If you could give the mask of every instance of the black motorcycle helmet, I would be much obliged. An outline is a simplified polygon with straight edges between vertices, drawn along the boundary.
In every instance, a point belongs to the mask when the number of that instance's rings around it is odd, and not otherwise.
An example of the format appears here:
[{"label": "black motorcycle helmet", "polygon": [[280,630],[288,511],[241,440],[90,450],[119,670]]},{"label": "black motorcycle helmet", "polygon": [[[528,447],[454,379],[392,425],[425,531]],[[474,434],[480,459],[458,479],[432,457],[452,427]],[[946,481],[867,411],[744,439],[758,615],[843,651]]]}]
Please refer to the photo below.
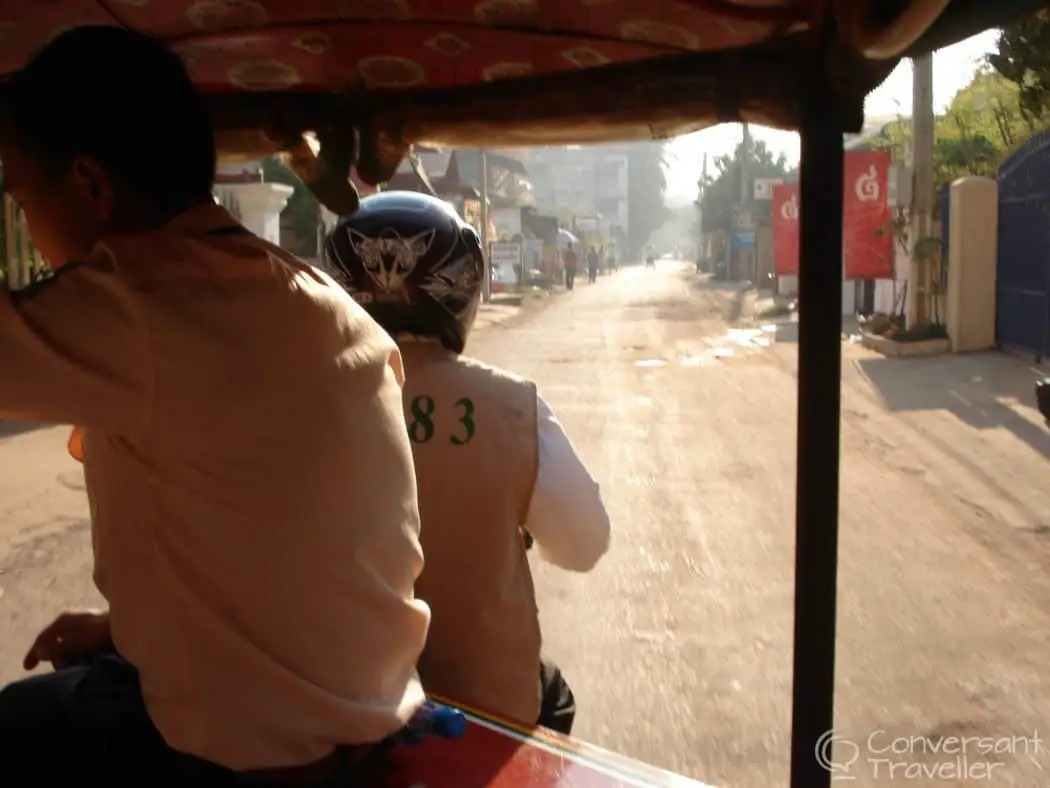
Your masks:
[{"label": "black motorcycle helmet", "polygon": [[341,219],[324,241],[323,266],[373,317],[391,336],[407,333],[437,338],[447,350],[462,353],[481,300],[484,260],[480,238],[476,230],[457,214],[449,203],[417,192],[388,191],[364,198],[356,212]]}]

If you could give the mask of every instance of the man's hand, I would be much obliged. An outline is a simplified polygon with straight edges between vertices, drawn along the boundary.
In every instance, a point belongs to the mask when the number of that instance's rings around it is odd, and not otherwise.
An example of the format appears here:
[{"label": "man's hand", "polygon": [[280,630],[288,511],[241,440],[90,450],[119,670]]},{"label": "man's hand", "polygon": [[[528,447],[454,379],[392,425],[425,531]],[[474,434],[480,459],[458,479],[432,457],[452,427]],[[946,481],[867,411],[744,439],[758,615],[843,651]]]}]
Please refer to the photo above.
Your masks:
[{"label": "man's hand", "polygon": [[32,670],[42,662],[50,662],[56,670],[89,662],[94,657],[113,649],[108,612],[94,611],[64,612],[40,633],[26,655],[23,665],[26,670]]}]

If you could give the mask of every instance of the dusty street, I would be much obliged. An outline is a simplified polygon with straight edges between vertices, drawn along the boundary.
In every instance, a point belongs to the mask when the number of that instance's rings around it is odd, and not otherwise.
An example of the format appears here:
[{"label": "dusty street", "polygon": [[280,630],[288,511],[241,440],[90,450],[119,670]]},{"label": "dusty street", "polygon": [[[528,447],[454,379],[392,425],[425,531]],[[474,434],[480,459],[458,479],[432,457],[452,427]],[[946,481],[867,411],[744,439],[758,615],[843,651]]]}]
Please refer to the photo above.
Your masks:
[{"label": "dusty street", "polygon": [[[663,262],[655,275],[632,269],[558,299],[541,313],[478,339],[471,349],[481,357],[535,378],[601,481],[616,530],[612,552],[591,576],[575,577],[541,566],[538,575],[546,642],[577,690],[579,736],[715,784],[745,786],[785,785],[788,767],[795,428],[795,346],[793,325],[726,331],[743,309],[742,293],[698,284],[687,269]],[[1034,370],[999,354],[927,360],[888,360],[844,342],[842,516],[837,717],[840,734],[861,746],[852,784],[968,785],[985,776],[984,784],[1033,786],[1050,784],[1049,745],[1026,742],[1045,772],[1025,757],[1020,737],[987,773],[963,765],[964,780],[936,780],[960,768],[952,755],[920,753],[944,736],[1030,737],[1046,733],[1050,696],[1046,663],[1050,642],[1050,491],[1050,438],[1030,404]],[[897,755],[878,753],[894,736],[925,737]],[[966,748],[973,762],[992,760],[972,738]]]},{"label": "dusty street", "polygon": [[[578,577],[536,564],[546,642],[578,695],[577,732],[581,737],[719,786],[786,785],[788,764],[795,428],[794,326],[749,319],[745,293],[699,281],[686,267],[661,261],[655,273],[631,268],[516,314],[502,311],[474,336],[472,353],[537,380],[601,483],[616,528],[612,551],[593,574]],[[860,747],[851,785],[1050,785],[1050,742],[1033,742],[1032,735],[1049,735],[1050,685],[1050,437],[1031,404],[1035,372],[1016,359],[993,353],[931,360],[885,359],[844,341],[843,448],[837,733]],[[0,436],[0,680],[17,677],[22,653],[38,627],[64,606],[97,602],[90,581],[90,551],[80,469],[65,453],[66,429],[47,429]],[[942,736],[1010,738],[995,756],[970,738],[964,765],[954,753],[929,753]],[[927,738],[898,744],[898,754],[869,752],[887,746],[894,736]],[[836,750],[837,761],[852,755],[845,744]]]}]

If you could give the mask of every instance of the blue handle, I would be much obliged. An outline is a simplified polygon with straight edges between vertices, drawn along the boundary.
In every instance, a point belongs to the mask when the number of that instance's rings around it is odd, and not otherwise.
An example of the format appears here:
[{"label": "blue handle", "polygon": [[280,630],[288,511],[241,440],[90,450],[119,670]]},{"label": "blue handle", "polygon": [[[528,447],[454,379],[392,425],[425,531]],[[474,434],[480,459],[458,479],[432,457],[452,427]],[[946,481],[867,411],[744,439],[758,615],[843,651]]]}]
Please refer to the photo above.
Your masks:
[{"label": "blue handle", "polygon": [[427,700],[413,716],[404,729],[391,738],[396,742],[402,744],[416,744],[427,738],[434,736],[447,739],[455,739],[460,737],[466,732],[466,716],[457,709]]}]

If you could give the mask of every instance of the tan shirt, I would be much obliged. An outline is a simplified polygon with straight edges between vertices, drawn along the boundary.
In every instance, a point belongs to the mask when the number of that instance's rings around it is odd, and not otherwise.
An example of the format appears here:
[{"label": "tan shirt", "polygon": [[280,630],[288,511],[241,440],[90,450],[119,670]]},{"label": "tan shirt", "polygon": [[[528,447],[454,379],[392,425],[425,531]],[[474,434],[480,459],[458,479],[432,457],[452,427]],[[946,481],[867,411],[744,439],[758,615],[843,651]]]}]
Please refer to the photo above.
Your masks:
[{"label": "tan shirt", "polygon": [[152,719],[170,745],[235,769],[278,767],[317,760],[336,744],[375,741],[398,729],[423,699],[415,665],[424,643],[429,617],[427,606],[413,597],[413,585],[422,568],[414,474],[401,406],[402,363],[395,345],[332,280],[274,246],[245,232],[218,206],[204,206],[182,215],[160,232],[107,239],[84,264],[67,265],[52,279],[0,301],[0,409],[82,426],[86,479],[92,513],[97,585],[110,604],[115,645],[141,672],[143,692]]},{"label": "tan shirt", "polygon": [[463,704],[526,724],[535,724],[540,710],[539,674],[541,638],[531,573],[521,531],[529,509],[537,473],[537,397],[534,383],[452,353],[433,342],[401,341],[406,370],[405,407],[418,476],[423,549],[428,563],[417,585],[417,595],[428,603],[434,617],[419,669],[426,689]]}]

